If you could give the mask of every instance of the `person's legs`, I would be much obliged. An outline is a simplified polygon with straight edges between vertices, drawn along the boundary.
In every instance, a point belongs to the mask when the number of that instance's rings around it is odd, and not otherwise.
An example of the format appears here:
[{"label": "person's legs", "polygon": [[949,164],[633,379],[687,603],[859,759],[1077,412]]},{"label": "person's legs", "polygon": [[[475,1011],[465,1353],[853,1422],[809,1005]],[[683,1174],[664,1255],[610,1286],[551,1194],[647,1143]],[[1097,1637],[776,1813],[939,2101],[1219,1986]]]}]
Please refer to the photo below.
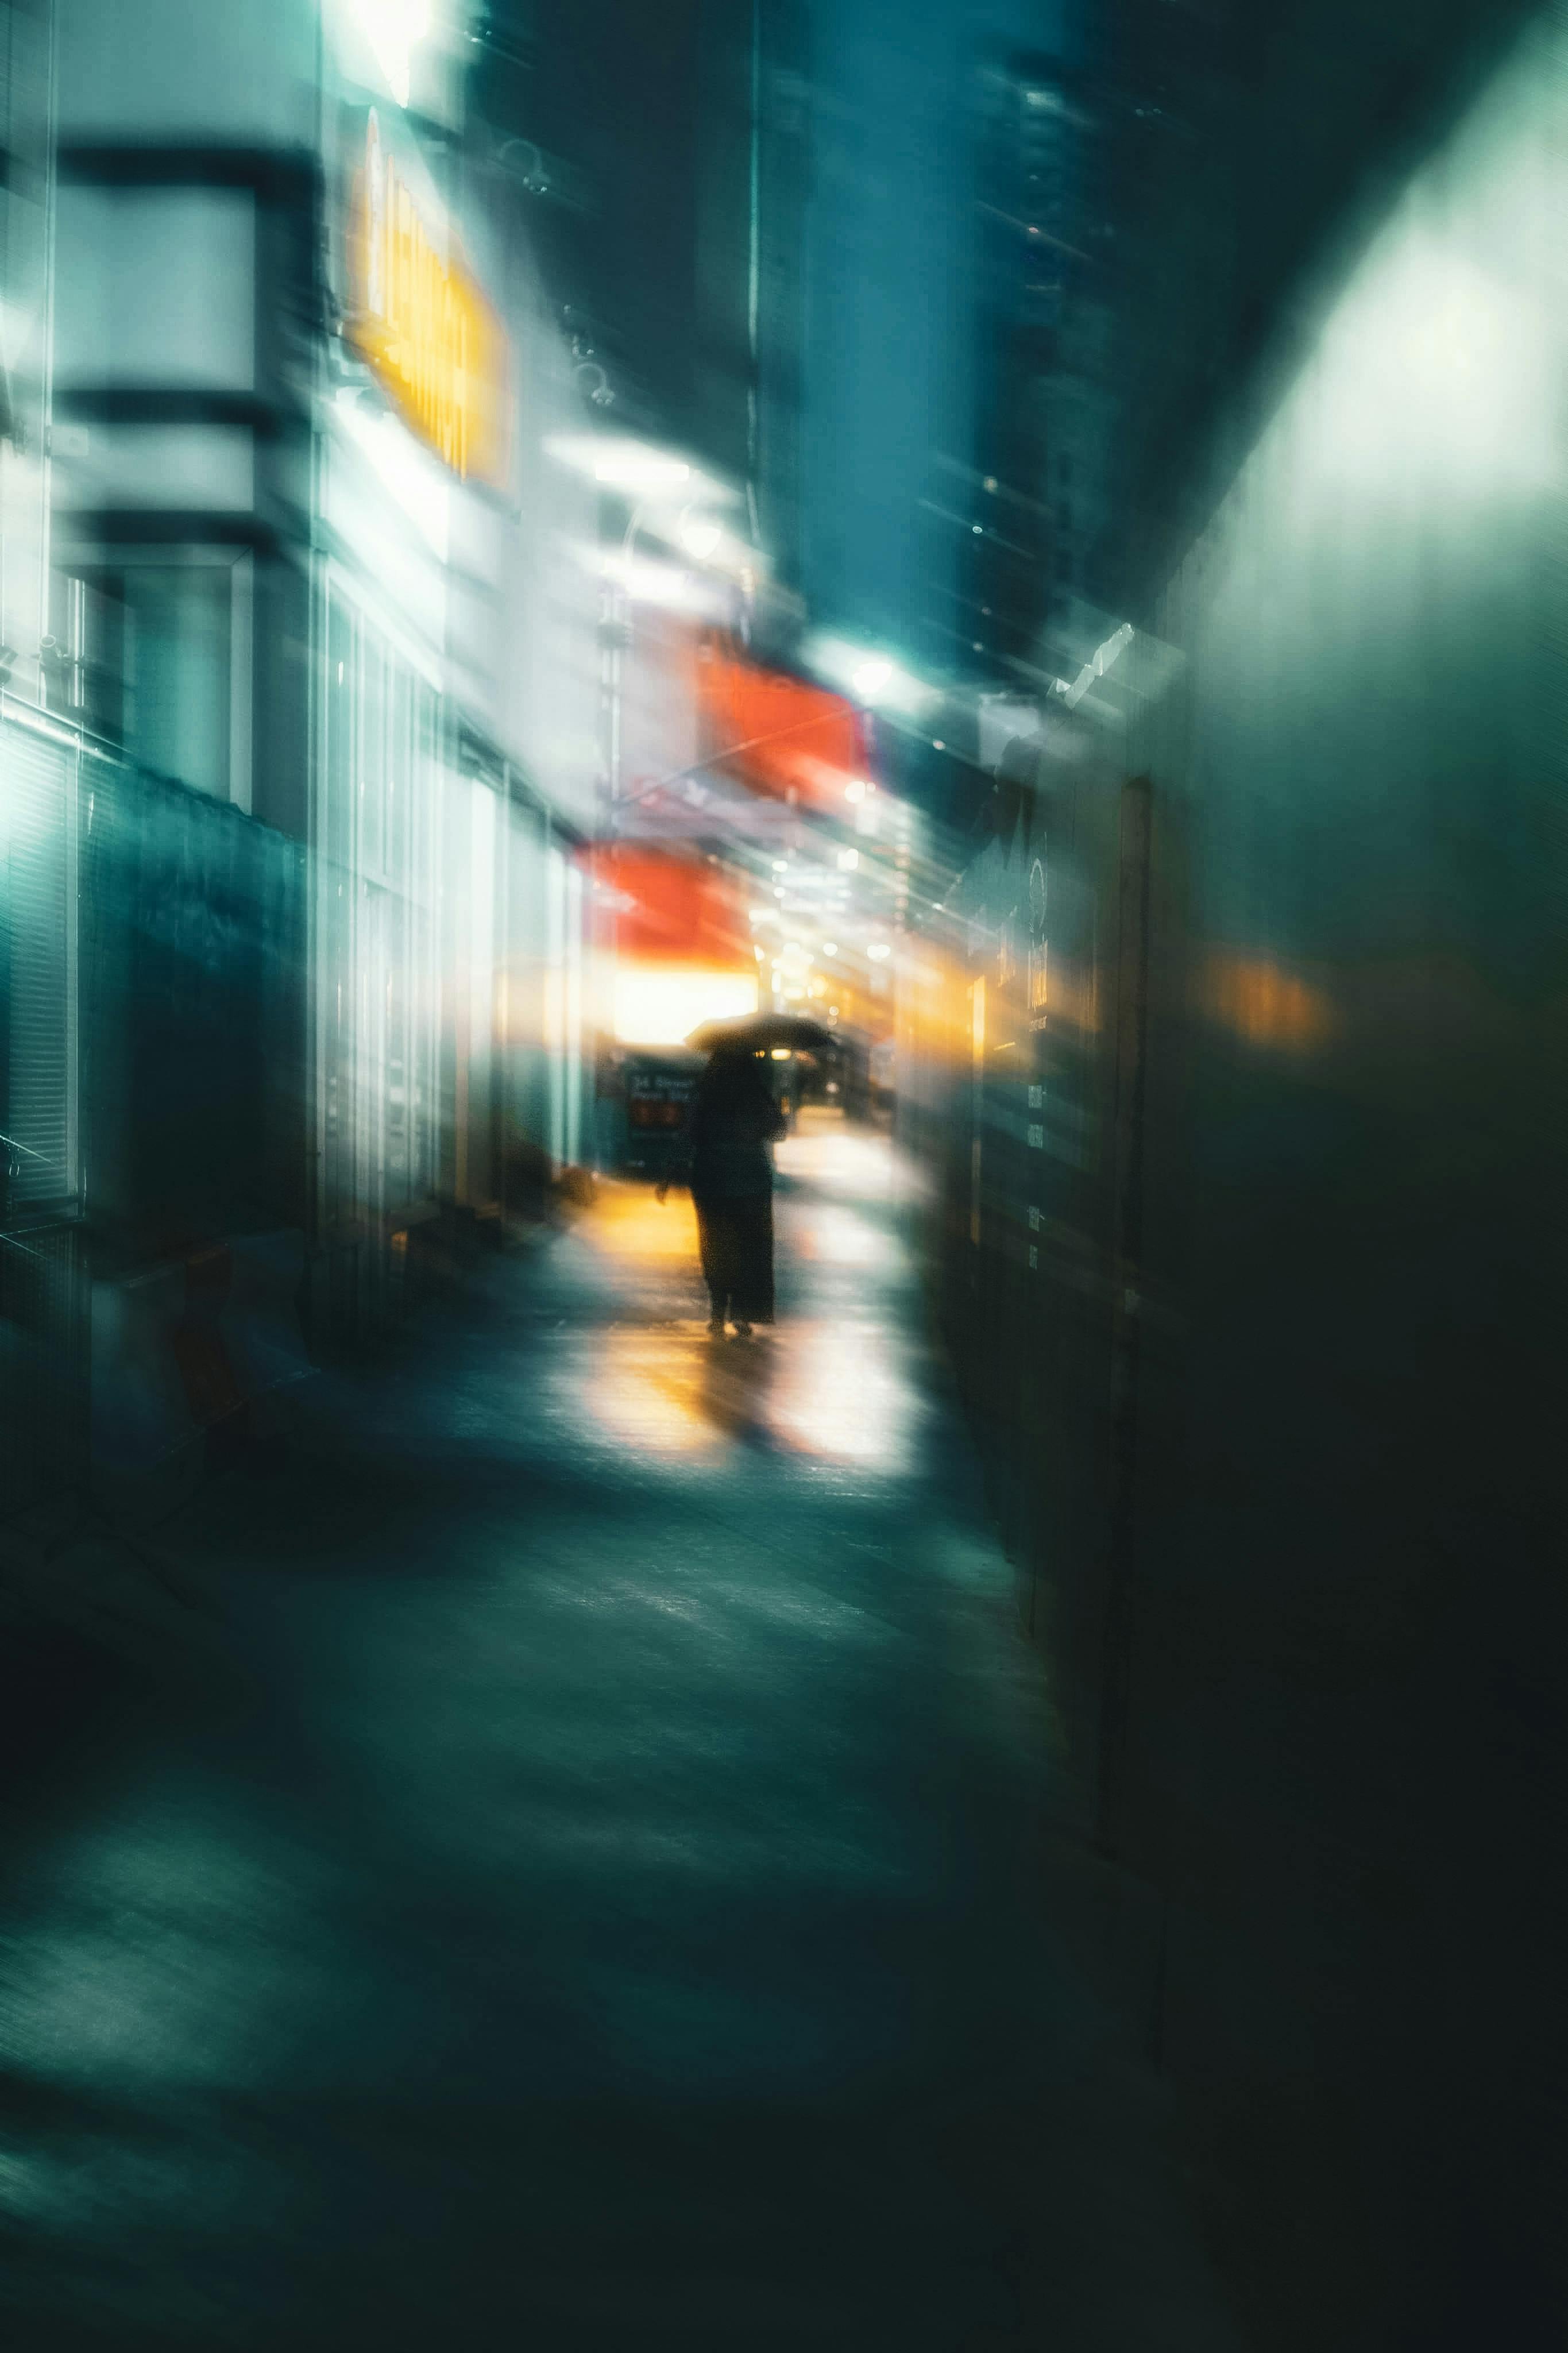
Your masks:
[{"label": "person's legs", "polygon": [[739,1315],[734,1298],[739,1281],[739,1252],[734,1214],[737,1204],[724,1199],[706,1199],[697,1202],[701,1265],[710,1301],[710,1328],[722,1332],[727,1315]]},{"label": "person's legs", "polygon": [[772,1198],[766,1195],[733,1204],[736,1231],[736,1263],[731,1312],[737,1321],[746,1324],[772,1324],[774,1315]]}]

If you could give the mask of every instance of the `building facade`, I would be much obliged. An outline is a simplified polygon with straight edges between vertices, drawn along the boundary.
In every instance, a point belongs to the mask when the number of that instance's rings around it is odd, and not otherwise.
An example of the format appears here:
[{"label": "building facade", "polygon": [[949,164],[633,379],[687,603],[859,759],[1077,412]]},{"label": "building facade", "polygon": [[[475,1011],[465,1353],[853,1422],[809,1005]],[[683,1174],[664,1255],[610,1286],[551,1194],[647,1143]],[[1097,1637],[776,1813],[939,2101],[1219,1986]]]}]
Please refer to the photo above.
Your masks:
[{"label": "building facade", "polygon": [[455,6],[415,46],[405,12],[361,0],[300,0],[192,12],[164,0],[62,0],[14,9],[11,149],[39,160],[8,180],[4,608],[11,666],[5,727],[9,1197],[89,1238],[91,1431],[100,1460],[178,1446],[242,1404],[310,1340],[361,1332],[396,1315],[426,1235],[522,1214],[584,1149],[582,1067],[592,990],[578,846],[594,829],[599,775],[595,584],[560,550],[595,529],[591,493],[546,454],[580,396],[530,266],[513,185],[479,164],[463,119],[467,10]]}]

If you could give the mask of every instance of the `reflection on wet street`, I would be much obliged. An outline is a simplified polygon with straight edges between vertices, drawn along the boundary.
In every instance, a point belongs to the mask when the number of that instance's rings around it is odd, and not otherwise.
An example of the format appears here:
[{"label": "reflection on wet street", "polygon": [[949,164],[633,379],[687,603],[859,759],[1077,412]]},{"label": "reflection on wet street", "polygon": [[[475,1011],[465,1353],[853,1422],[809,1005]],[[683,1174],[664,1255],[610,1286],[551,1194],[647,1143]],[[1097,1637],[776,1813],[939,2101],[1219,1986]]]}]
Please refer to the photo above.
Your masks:
[{"label": "reflection on wet street", "polygon": [[1043,1683],[1012,1622],[1007,1570],[981,1530],[964,1447],[930,1377],[894,1161],[882,1141],[823,1124],[780,1148],[780,1325],[750,1344],[706,1337],[689,1203],[621,1190],[376,1375],[330,1388],[310,1458],[269,1483],[215,1496],[184,1558],[251,1670],[243,1697],[184,1693],[79,1777],[13,1887],[4,1946],[6,2131],[0,2180],[21,2347],[899,2347],[1216,2348],[1233,2343],[1178,2199],[1150,2082],[1080,1989],[1058,1941],[1040,1827],[1050,1809]]},{"label": "reflection on wet street", "polygon": [[595,1250],[620,1265],[676,1274],[689,1313],[584,1332],[563,1371],[564,1397],[616,1439],[656,1454],[723,1456],[735,1446],[789,1451],[893,1477],[911,1467],[922,1415],[922,1393],[900,1318],[901,1257],[893,1233],[894,1164],[880,1144],[808,1117],[805,1131],[783,1147],[777,1219],[785,1319],[783,1330],[758,1335],[752,1343],[711,1340],[692,1277],[697,1253],[696,1220],[689,1198],[678,1195],[660,1207],[644,1187],[609,1195],[586,1238]]}]

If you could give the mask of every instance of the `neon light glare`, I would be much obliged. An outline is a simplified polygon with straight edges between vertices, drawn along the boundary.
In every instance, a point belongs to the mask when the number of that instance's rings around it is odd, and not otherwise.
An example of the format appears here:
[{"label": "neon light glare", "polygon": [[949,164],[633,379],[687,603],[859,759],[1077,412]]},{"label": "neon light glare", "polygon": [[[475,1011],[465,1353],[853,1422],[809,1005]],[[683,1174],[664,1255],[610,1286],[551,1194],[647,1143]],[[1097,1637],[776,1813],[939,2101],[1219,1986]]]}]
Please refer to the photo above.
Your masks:
[{"label": "neon light glare", "polygon": [[703,517],[691,517],[683,523],[680,533],[680,542],[685,552],[696,561],[705,562],[717,552],[722,535],[721,527],[717,522]]},{"label": "neon light glare", "polygon": [[374,110],[371,111],[350,227],[351,338],[406,426],[458,476],[504,487],[510,471],[510,356],[504,333],[480,287],[440,223],[431,227],[382,136]]},{"label": "neon light glare", "polygon": [[758,987],[756,974],[677,965],[658,965],[627,961],[621,964],[616,974],[614,1019],[616,1040],[628,1045],[672,1045],[683,1042],[692,1031],[708,1021],[750,1016],[758,1009]]},{"label": "neon light glare", "polygon": [[432,31],[433,16],[430,0],[353,0],[353,12],[373,50],[389,89],[399,108],[408,106],[413,54]]},{"label": "neon light glare", "polygon": [[607,450],[596,457],[594,466],[594,479],[607,486],[639,491],[653,491],[686,482],[692,471],[688,464],[654,450],[630,446]]}]

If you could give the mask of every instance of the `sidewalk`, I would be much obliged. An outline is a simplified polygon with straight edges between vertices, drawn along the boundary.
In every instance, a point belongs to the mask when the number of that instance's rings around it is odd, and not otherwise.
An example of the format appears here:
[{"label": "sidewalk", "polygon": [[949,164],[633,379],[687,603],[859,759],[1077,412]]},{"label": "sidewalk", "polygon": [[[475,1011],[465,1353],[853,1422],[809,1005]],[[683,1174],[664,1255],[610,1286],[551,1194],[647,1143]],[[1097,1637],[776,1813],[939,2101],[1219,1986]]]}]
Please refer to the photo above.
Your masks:
[{"label": "sidewalk", "polygon": [[373,1378],[325,1377],[322,1434],[309,1461],[193,1521],[181,1555],[247,1662],[250,1698],[179,1724],[98,1781],[26,1869],[5,1923],[0,2049],[17,2129],[0,2171],[17,2353],[89,2347],[694,2348],[1057,2347],[1072,2353],[1231,2353],[1236,2347],[1163,2153],[1159,2093],[1077,1982],[1056,1937],[1037,1834],[1050,1799],[1044,1674],[1013,1627],[1007,1572],[979,1526],[973,1470],[929,1365],[883,1143],[826,1126],[781,1149],[779,1331],[752,1345],[706,1339],[689,1203],[613,1190],[575,1229]]}]

